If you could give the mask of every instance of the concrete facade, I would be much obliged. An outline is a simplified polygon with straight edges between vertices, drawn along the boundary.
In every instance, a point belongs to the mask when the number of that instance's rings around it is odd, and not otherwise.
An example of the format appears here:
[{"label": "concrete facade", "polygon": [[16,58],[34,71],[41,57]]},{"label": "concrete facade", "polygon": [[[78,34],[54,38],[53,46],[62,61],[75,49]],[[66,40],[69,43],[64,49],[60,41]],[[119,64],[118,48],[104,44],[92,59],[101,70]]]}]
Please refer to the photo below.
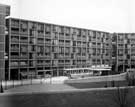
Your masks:
[{"label": "concrete facade", "polygon": [[[66,26],[47,23],[27,20],[14,18],[7,18],[5,23],[5,17],[10,14],[10,7],[5,5],[0,5],[0,45],[0,73],[2,79],[8,79],[6,80],[15,79],[20,79],[35,78],[44,77],[48,75],[56,76],[60,76],[64,75],[63,69],[70,68],[84,67],[88,67],[100,65],[108,65],[112,67],[112,73],[118,73],[125,72],[129,68],[135,68],[135,33],[111,33],[102,31],[92,30],[81,28]],[[5,36],[5,25],[6,23],[7,32],[8,32]],[[5,60],[4,57],[6,55],[8,56],[8,60]]]},{"label": "concrete facade", "polygon": [[6,53],[8,53],[9,57],[9,59],[7,63],[7,66],[8,70],[6,71],[9,75],[8,74],[8,79],[24,78],[28,78],[35,77],[35,78],[40,75],[45,76],[46,74],[50,74],[54,76],[59,76],[64,75],[63,69],[67,68],[82,67],[89,67],[92,65],[107,65],[111,66],[112,62],[111,61],[112,56],[111,53],[112,49],[111,40],[111,34],[107,32],[105,32],[80,28],[58,25],[51,24],[26,20],[21,19],[9,18],[7,21],[8,36],[7,37],[7,49]]}]

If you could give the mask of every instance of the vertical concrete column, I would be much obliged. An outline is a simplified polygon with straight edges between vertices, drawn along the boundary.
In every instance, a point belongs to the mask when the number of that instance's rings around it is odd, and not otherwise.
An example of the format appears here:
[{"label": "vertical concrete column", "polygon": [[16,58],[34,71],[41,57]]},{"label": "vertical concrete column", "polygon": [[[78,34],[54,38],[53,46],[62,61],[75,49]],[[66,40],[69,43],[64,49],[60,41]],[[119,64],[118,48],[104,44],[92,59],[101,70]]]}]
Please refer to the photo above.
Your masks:
[{"label": "vertical concrete column", "polygon": [[5,27],[6,29],[5,25],[6,27],[5,22],[5,17],[10,13],[8,12],[9,8],[8,10],[9,6],[3,5],[0,4],[0,80],[1,80],[5,79],[5,58],[4,60],[5,52]]}]

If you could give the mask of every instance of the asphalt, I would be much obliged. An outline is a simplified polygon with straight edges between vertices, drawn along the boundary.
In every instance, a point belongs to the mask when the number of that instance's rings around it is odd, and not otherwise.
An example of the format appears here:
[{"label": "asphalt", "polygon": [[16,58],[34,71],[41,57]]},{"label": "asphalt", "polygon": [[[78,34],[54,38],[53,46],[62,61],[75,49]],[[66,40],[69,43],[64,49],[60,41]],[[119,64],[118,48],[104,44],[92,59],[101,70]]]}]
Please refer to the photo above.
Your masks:
[{"label": "asphalt", "polygon": [[[90,88],[78,89],[65,84],[37,84],[33,85],[26,85],[13,88],[6,90],[4,90],[4,93],[0,93],[0,97],[2,95],[7,95],[22,94],[31,94],[35,93],[33,94],[39,93],[37,94],[42,93],[62,93],[75,92],[79,92],[94,91],[99,91],[112,90],[116,90],[118,87],[114,87],[100,88]],[[119,87],[119,88],[123,89],[124,88],[135,88],[135,86],[129,86],[127,87]]]}]

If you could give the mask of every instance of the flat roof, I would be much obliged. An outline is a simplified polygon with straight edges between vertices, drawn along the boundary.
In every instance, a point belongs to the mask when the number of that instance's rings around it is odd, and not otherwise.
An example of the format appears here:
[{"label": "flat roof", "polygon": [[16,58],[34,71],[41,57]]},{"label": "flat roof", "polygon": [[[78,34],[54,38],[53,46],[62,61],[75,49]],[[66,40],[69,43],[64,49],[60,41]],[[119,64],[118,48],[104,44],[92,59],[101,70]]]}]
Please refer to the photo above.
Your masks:
[{"label": "flat roof", "polygon": [[71,28],[79,30],[86,30],[94,32],[104,33],[110,35],[111,33],[103,31],[97,30],[86,28],[79,27],[75,26],[72,26],[68,25],[70,26],[66,25],[58,24],[52,23],[48,23],[40,21],[33,20],[29,19],[31,20],[27,19],[20,18],[9,16],[11,17],[5,18],[8,20],[9,19],[13,20],[12,19],[24,21],[37,23],[46,24],[52,25],[56,26],[65,27]]}]

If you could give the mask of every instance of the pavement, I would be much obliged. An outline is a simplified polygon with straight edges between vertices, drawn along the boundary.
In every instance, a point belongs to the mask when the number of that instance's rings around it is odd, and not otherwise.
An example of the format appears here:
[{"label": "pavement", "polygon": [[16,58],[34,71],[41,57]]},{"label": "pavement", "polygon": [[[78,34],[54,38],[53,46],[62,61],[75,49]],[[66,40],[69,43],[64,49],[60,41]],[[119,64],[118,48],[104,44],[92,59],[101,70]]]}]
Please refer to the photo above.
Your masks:
[{"label": "pavement", "polygon": [[[114,87],[100,88],[91,88],[79,89],[63,84],[48,84],[44,85],[38,84],[37,85],[19,86],[21,87],[12,88],[8,90],[5,90],[4,93],[0,93],[0,96],[7,95],[18,95],[37,94],[42,93],[40,94],[45,93],[65,93],[76,92],[80,92],[95,91],[103,91],[110,90],[114,90],[118,89],[118,87]],[[130,86],[126,87],[119,87],[120,89],[129,88],[135,88],[135,86]]]},{"label": "pavement", "polygon": [[66,79],[67,81],[68,77],[64,76],[60,76],[58,77],[52,77],[48,78],[34,79],[18,80],[3,81],[2,80],[2,85],[3,87],[14,86],[14,87],[20,85],[34,84],[44,83],[49,84],[63,84]]},{"label": "pavement", "polygon": [[[0,93],[0,95],[13,94],[19,94],[23,93],[21,94],[34,93],[51,93],[56,92],[54,93],[68,92],[72,92],[70,91],[75,92],[86,91],[103,90],[112,90],[118,88],[116,87],[110,87],[104,88],[106,87],[98,88],[87,88],[79,89],[77,88],[64,83],[65,80],[68,80],[68,77],[62,76],[61,77],[57,77],[47,78],[27,80],[17,81],[4,81],[2,82],[4,90],[4,93]],[[6,87],[10,87],[8,88],[6,90]],[[132,88],[134,87],[129,87]],[[125,88],[124,86],[123,88]]]}]

